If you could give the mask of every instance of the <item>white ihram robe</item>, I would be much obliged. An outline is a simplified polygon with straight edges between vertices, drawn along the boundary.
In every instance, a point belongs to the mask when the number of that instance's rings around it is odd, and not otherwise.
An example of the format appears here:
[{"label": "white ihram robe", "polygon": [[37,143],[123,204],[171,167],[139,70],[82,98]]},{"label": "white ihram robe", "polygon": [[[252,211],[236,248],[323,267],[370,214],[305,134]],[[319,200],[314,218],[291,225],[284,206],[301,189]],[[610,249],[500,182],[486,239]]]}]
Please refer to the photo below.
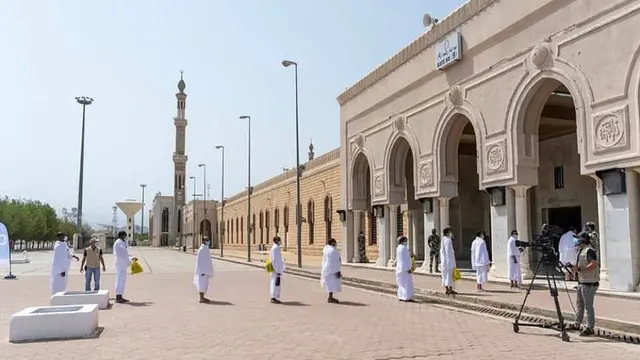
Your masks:
[{"label": "white ihram robe", "polygon": [[213,259],[211,258],[209,245],[202,244],[197,252],[195,269],[194,272],[193,282],[197,289],[199,293],[206,293],[209,287],[211,278],[212,278],[214,270],[213,265]]},{"label": "white ihram robe", "polygon": [[282,257],[280,245],[274,244],[270,251],[270,258],[275,272],[270,273],[270,297],[275,299],[279,299],[280,295],[280,290],[281,288],[279,284],[276,287],[276,282],[278,277],[282,277],[284,271],[286,266]]},{"label": "white ihram robe", "polygon": [[116,277],[115,281],[115,285],[116,295],[122,296],[125,290],[127,274],[127,270],[131,264],[132,260],[131,256],[129,255],[127,243],[123,239],[119,239],[115,241],[113,249],[115,260]]},{"label": "white ihram robe", "polygon": [[[507,258],[508,268],[508,277],[510,281],[515,281],[518,285],[522,284],[522,276],[520,260],[521,260],[521,255],[520,251],[516,245],[516,239],[512,235],[508,241],[507,248],[507,252],[508,260]],[[513,260],[514,256],[517,259],[515,264]]]},{"label": "white ihram robe", "polygon": [[485,240],[479,237],[476,237],[471,246],[471,258],[472,268],[476,270],[477,280],[477,284],[483,284],[487,283],[488,279],[488,266],[490,262]]},{"label": "white ihram robe", "polygon": [[[67,244],[65,241],[56,241],[53,252],[53,259],[50,277],[50,287],[52,295],[56,293],[66,291],[68,281],[71,255]],[[65,273],[64,277],[60,274]]]},{"label": "white ihram robe", "polygon": [[440,250],[441,272],[442,282],[442,286],[449,287],[454,287],[453,269],[457,267],[453,245],[451,237],[443,236]]},{"label": "white ihram robe", "polygon": [[323,255],[321,275],[321,286],[326,288],[327,292],[332,293],[341,292],[341,279],[337,275],[337,273],[341,272],[341,259],[339,253],[334,246],[326,245],[323,250]]},{"label": "white ihram robe", "polygon": [[412,266],[411,258],[408,250],[407,245],[400,244],[396,250],[396,279],[398,288],[397,293],[399,300],[412,300],[414,296],[414,287],[412,274],[409,272]]},{"label": "white ihram robe", "polygon": [[575,233],[572,231],[568,231],[567,233],[563,234],[559,241],[559,259],[562,264],[566,264],[569,263],[575,266],[577,260],[578,252],[574,244]]}]

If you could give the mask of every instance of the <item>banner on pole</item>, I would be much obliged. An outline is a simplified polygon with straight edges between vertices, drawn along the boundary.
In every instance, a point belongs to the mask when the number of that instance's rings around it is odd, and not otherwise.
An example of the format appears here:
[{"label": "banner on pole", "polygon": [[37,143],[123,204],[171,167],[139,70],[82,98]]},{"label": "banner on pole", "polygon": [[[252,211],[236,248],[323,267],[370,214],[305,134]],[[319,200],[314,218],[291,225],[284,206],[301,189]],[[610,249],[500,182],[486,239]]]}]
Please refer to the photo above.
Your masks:
[{"label": "banner on pole", "polygon": [[0,223],[0,265],[5,266],[9,266],[10,256],[10,245],[8,232],[6,226],[2,223]]}]

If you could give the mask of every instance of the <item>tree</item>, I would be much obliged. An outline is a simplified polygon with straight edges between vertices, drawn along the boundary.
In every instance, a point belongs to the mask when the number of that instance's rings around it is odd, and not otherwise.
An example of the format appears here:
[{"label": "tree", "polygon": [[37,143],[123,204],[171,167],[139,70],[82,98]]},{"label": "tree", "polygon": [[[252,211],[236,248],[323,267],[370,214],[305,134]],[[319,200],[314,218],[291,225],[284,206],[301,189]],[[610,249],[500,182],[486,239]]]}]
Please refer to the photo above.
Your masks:
[{"label": "tree", "polygon": [[[38,201],[10,199],[6,197],[0,199],[0,221],[6,225],[13,244],[19,239],[25,245],[27,250],[41,249],[47,245],[51,246],[55,238],[58,231],[64,231],[70,239],[76,232],[75,225],[64,219],[58,218],[55,210],[48,204]],[[89,235],[92,231],[88,225],[85,225],[82,231]]]}]

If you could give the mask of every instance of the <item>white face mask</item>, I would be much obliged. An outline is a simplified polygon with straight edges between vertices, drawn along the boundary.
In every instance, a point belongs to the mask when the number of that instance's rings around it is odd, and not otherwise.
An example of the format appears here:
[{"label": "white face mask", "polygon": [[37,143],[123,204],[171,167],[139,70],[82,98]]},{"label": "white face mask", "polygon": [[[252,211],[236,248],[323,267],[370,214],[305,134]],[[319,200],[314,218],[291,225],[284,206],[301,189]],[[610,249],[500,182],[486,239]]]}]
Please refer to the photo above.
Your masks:
[{"label": "white face mask", "polygon": [[68,241],[68,237],[66,235],[63,239],[63,241],[66,241],[64,242]]}]

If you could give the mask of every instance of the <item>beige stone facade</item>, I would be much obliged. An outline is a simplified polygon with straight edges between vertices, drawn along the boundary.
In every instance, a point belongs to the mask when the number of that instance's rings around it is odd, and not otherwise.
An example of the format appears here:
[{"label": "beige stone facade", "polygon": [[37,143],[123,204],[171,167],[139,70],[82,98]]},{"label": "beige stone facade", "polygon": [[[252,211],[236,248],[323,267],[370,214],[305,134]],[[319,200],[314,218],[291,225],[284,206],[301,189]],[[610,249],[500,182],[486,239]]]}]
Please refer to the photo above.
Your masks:
[{"label": "beige stone facade", "polygon": [[[357,259],[355,239],[362,226],[360,218],[373,211],[378,215],[379,265],[394,264],[395,240],[400,227],[410,239],[409,244],[420,257],[427,257],[426,236],[432,227],[439,231],[449,225],[454,229],[456,254],[462,262],[469,259],[469,248],[477,230],[483,230],[490,234],[494,276],[506,276],[506,243],[511,229],[517,229],[522,239],[531,240],[545,222],[567,229],[571,226],[581,227],[586,221],[595,221],[601,238],[600,255],[603,277],[612,289],[634,291],[640,282],[640,223],[636,215],[640,209],[639,177],[640,161],[640,38],[636,36],[640,19],[640,1],[618,0],[542,0],[536,1],[470,0],[338,97],[341,108],[340,189],[341,201],[333,206],[346,212],[346,221],[342,222],[343,260]],[[536,256],[526,251],[522,267],[529,276]],[[396,212],[404,213],[405,223],[397,223]]]},{"label": "beige stone facade", "polygon": [[[290,251],[297,251],[296,236],[297,228],[295,212],[296,196],[295,170],[291,169],[254,187],[251,203],[251,215],[254,232],[247,236],[247,193],[243,192],[229,197],[226,201],[224,211],[224,225],[227,230],[224,236],[224,247],[231,249],[246,249],[249,238],[251,248],[256,249],[259,244],[271,244],[273,237],[277,234],[283,239],[283,247]],[[340,192],[340,149],[335,149],[304,164],[301,178],[302,230],[302,254],[319,255],[328,238],[333,237],[340,242],[341,234],[340,216],[336,211],[341,201]],[[375,258],[378,254],[374,241],[368,240],[367,253]],[[217,218],[221,219],[216,230],[219,232],[222,224],[222,207],[218,205]],[[374,239],[376,228],[369,226],[373,231]],[[371,239],[371,231],[369,231],[366,238]]]},{"label": "beige stone facade", "polygon": [[202,201],[204,200],[193,200],[183,206],[182,211],[184,218],[182,225],[182,230],[184,244],[194,249],[199,248],[203,237],[208,236],[211,242],[211,247],[218,248],[218,233],[214,227],[217,222],[217,211],[218,201],[212,200]]}]

